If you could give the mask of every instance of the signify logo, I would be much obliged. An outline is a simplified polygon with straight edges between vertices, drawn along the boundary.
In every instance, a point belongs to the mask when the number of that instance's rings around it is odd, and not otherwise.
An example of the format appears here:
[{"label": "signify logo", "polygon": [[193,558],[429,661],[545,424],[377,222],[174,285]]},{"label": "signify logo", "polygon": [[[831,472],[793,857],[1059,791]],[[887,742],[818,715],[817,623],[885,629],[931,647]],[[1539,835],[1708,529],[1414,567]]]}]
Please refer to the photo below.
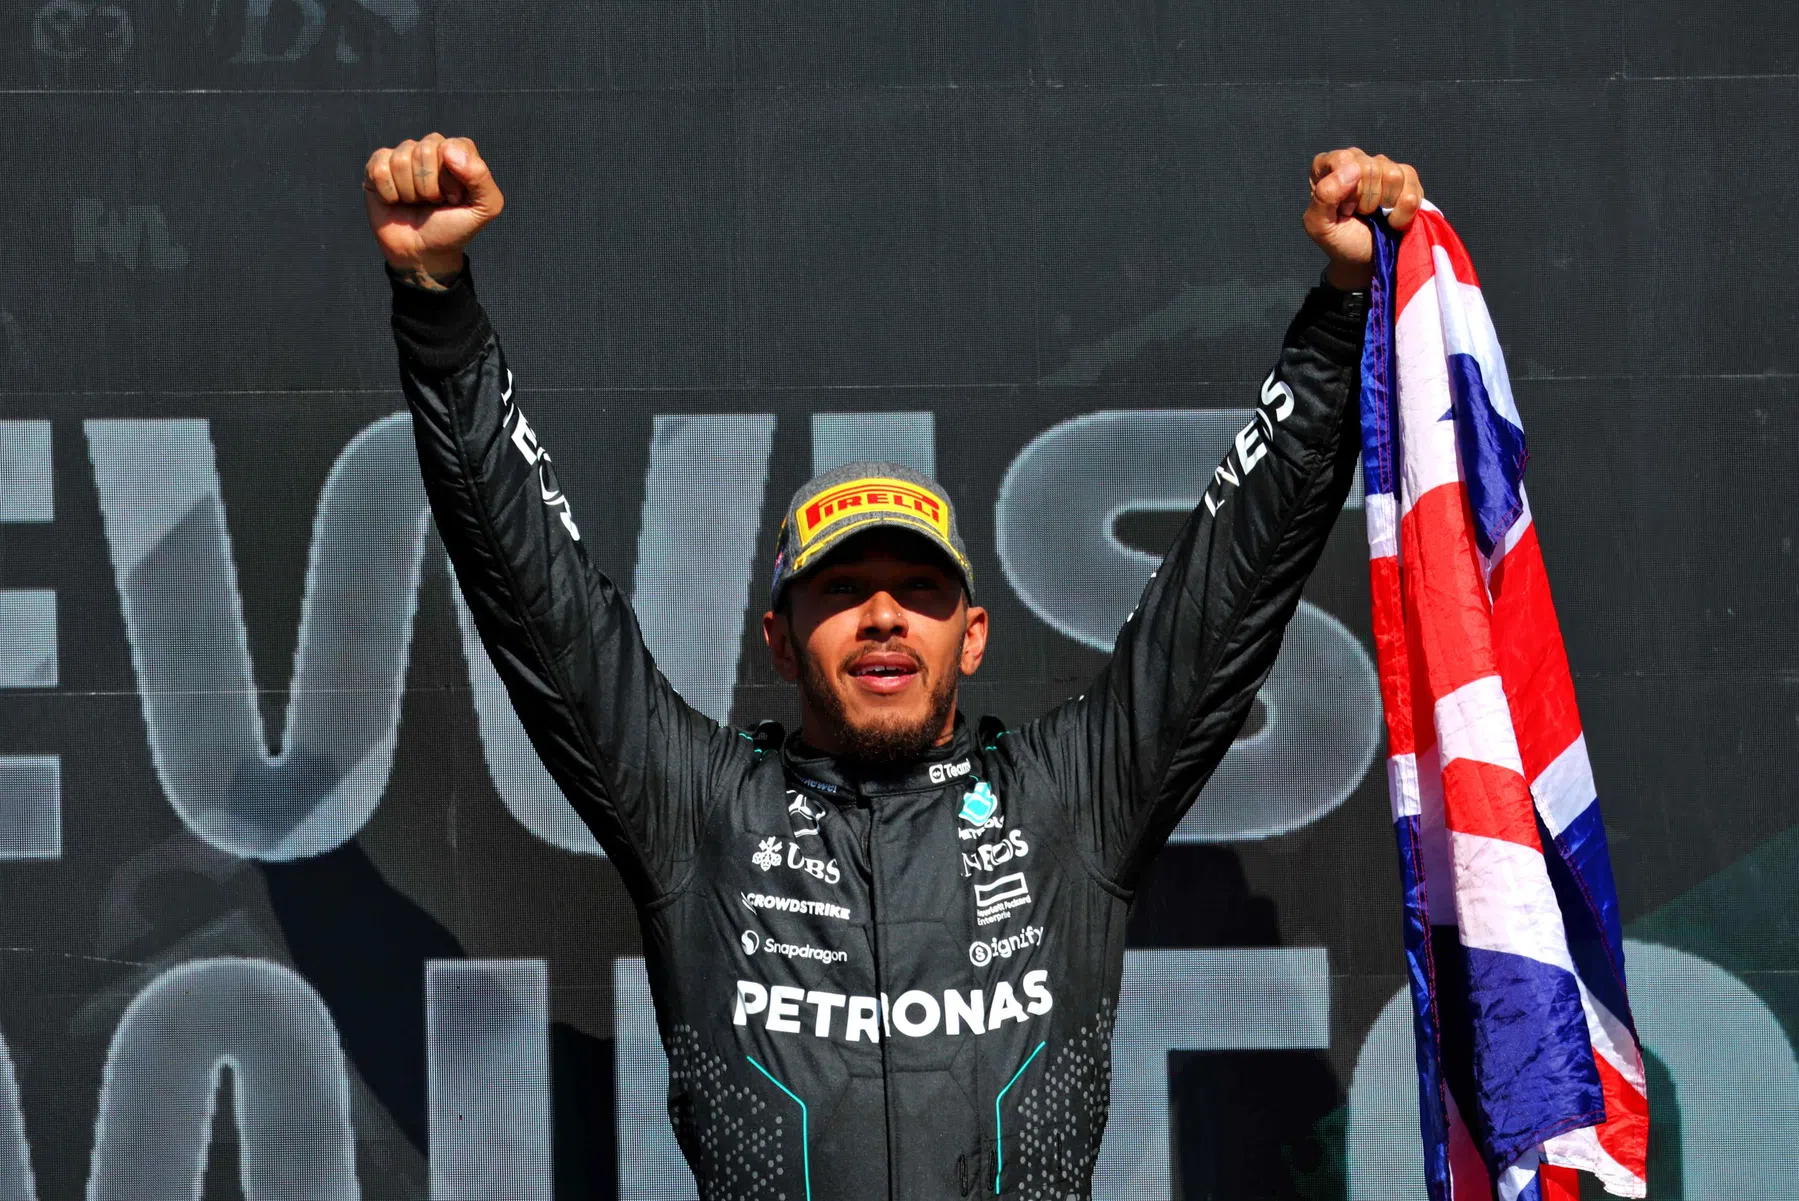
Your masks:
[{"label": "signify logo", "polygon": [[979,968],[985,966],[996,958],[1009,959],[1019,952],[1041,945],[1043,940],[1043,927],[1029,926],[1016,934],[976,941],[971,944],[968,953],[971,963]]}]

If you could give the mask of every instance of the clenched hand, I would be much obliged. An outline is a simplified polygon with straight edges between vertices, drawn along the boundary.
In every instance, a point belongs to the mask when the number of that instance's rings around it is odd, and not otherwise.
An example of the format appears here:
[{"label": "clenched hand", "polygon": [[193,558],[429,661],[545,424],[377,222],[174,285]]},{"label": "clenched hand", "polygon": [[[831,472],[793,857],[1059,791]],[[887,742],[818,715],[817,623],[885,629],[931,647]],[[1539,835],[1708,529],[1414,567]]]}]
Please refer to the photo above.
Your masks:
[{"label": "clenched hand", "polygon": [[438,287],[436,279],[462,269],[464,249],[478,231],[502,212],[504,198],[471,138],[446,138],[435,131],[422,139],[375,150],[366,163],[363,186],[370,225],[388,262],[424,287]]},{"label": "clenched hand", "polygon": [[1316,154],[1310,171],[1311,201],[1302,218],[1307,233],[1331,258],[1325,277],[1334,286],[1348,291],[1368,287],[1373,275],[1373,234],[1359,218],[1383,207],[1390,209],[1388,220],[1393,229],[1402,231],[1410,225],[1425,196],[1415,168],[1353,147]]}]

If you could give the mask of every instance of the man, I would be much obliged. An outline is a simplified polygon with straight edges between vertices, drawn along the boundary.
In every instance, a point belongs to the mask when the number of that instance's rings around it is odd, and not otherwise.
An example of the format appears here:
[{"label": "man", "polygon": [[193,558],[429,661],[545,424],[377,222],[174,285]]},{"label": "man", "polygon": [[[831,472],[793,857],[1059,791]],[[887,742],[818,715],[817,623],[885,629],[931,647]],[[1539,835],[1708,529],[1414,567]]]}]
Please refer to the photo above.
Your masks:
[{"label": "man", "polygon": [[1113,658],[1085,693],[1014,732],[957,713],[957,681],[980,668],[988,627],[950,499],[935,482],[895,464],[861,463],[820,476],[796,493],[781,530],[764,633],[778,671],[801,688],[800,730],[727,730],[688,707],[656,670],[626,598],[587,558],[580,524],[515,396],[513,374],[472,289],[462,250],[504,201],[471,140],[433,135],[374,152],[364,171],[369,216],[394,280],[394,326],[430,504],[483,640],[543,761],[618,868],[637,905],[657,1018],[671,1068],[669,1114],[704,1199],[931,1199],[994,1195],[1061,1200],[1087,1197],[1109,1101],[1109,1055],[1131,892],[1240,729],[1348,490],[1359,444],[1356,380],[1373,243],[1359,216],[1389,205],[1394,226],[1407,226],[1423,198],[1415,171],[1351,148],[1316,157],[1304,227],[1329,256],[1323,284],[1306,298],[1254,411],[1118,638]]}]

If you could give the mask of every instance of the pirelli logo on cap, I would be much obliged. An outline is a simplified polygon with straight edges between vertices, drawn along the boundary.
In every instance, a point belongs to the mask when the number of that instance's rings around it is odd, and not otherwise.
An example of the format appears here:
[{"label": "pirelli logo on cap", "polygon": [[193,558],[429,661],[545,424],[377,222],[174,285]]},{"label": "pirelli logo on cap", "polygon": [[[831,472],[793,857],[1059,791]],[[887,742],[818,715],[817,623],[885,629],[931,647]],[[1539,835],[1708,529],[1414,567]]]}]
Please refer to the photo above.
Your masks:
[{"label": "pirelli logo on cap", "polygon": [[866,478],[835,486],[809,499],[797,512],[797,530],[801,547],[809,547],[821,533],[839,521],[861,515],[891,513],[925,521],[947,543],[949,539],[949,511],[947,503],[933,492],[908,482],[887,478]]}]

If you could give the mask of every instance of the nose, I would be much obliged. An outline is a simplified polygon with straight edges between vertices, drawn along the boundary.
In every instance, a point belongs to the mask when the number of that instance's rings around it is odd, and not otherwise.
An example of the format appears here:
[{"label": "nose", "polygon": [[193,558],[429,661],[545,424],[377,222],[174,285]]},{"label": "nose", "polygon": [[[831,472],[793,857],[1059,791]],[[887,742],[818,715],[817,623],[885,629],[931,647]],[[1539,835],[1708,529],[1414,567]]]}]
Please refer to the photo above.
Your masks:
[{"label": "nose", "polygon": [[908,628],[905,610],[886,589],[877,589],[866,601],[862,612],[861,635],[866,640],[885,641],[891,638],[905,636]]}]

